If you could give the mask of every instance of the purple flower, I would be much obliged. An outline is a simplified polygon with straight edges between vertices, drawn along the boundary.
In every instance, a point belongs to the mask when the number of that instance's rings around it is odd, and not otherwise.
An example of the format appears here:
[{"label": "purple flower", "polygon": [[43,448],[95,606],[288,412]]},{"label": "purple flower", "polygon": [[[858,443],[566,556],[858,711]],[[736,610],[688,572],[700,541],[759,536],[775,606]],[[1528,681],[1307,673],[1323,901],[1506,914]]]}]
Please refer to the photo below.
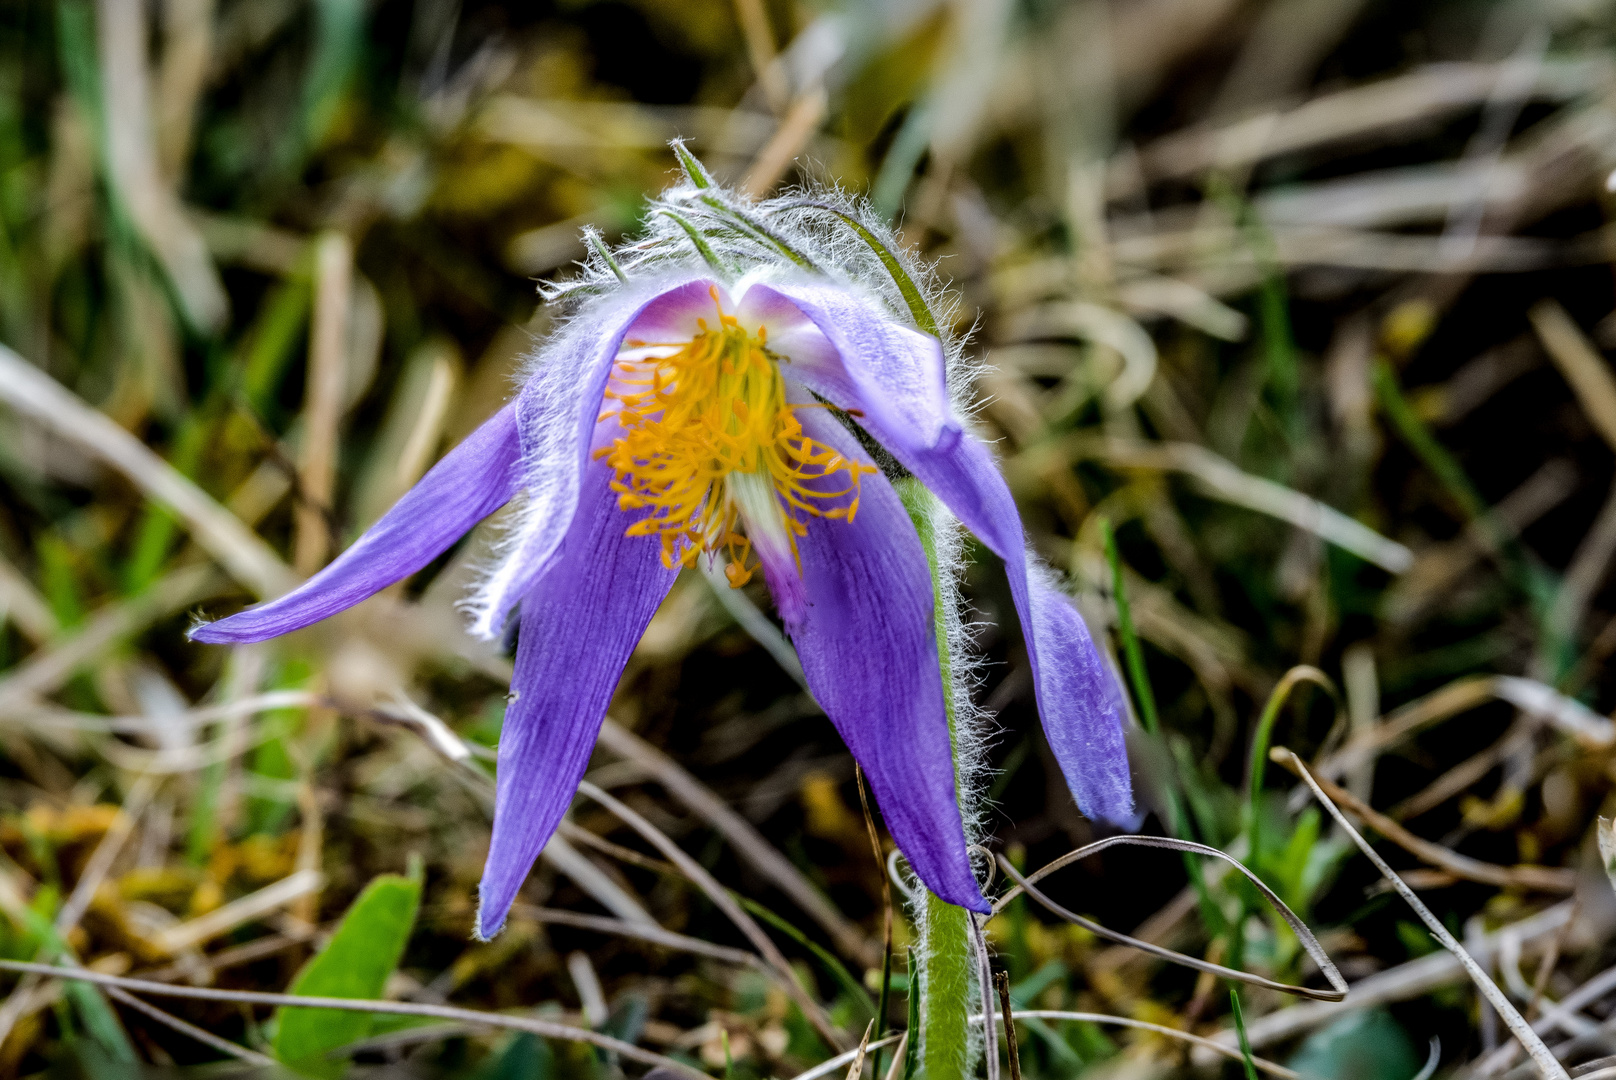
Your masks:
[{"label": "purple flower", "polygon": [[931,491],[1005,564],[1025,636],[1046,735],[1082,807],[1092,815],[1119,821],[1132,812],[1118,691],[1077,612],[1029,560],[1017,511],[992,458],[950,409],[941,342],[901,324],[874,296],[822,275],[755,273],[726,285],[715,273],[685,274],[616,287],[590,300],[544,347],[517,398],[449,454],[352,548],[293,593],[192,632],[201,642],[236,643],[270,638],[327,617],[424,567],[481,519],[520,494],[518,517],[472,603],[474,633],[493,638],[520,612],[515,674],[498,760],[496,816],[482,889],[479,934],[496,933],[522,881],[569,805],[624,664],[681,568],[723,553],[732,585],[760,570],[802,661],[813,694],[866,772],[891,833],[924,884],[941,898],[976,911],[988,910],[972,873],[959,810],[934,619],[934,592],[925,550],[896,489],[866,450],[853,424]]}]

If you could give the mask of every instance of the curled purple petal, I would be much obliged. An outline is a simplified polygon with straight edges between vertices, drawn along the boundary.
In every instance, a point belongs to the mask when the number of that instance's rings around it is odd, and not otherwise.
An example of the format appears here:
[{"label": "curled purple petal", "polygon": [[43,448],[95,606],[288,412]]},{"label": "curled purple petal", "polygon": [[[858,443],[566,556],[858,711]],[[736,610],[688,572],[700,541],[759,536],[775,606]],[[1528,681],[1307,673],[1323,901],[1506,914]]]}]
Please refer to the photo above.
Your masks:
[{"label": "curled purple petal", "polygon": [[296,630],[338,613],[422,569],[480,521],[510,500],[519,486],[518,441],[515,405],[507,405],[446,455],[374,525],[334,561],[286,596],[191,630],[192,639],[208,643],[236,644],[263,640]]},{"label": "curled purple petal", "polygon": [[550,565],[521,601],[520,630],[511,695],[498,752],[496,805],[491,844],[482,881],[477,933],[485,939],[497,933],[523,880],[565,813],[583,773],[624,665],[677,574],[661,564],[659,544],[654,537],[627,537],[624,530],[636,519],[618,509],[608,468],[596,464],[585,471],[577,514]]},{"label": "curled purple petal", "polygon": [[468,605],[472,613],[471,633],[489,640],[499,635],[512,608],[547,570],[573,519],[610,372],[625,340],[643,339],[649,343],[688,340],[699,317],[714,315],[713,282],[705,277],[679,279],[623,290],[603,299],[569,324],[540,352],[538,364],[528,376],[517,402],[526,496],[518,523],[502,545],[498,565],[489,573]]},{"label": "curled purple petal", "polygon": [[896,325],[875,303],[832,285],[787,283],[772,290],[801,310],[836,348],[841,367],[822,360],[792,373],[838,407],[858,411],[860,423],[1003,561],[1023,628],[1043,726],[1071,789],[1085,813],[1117,823],[1131,820],[1133,803],[1124,740],[1120,693],[1075,608],[1030,567],[1018,511],[991,454],[953,418],[943,380],[943,357],[937,340]]},{"label": "curled purple petal", "polygon": [[[938,339],[907,328],[886,314],[875,302],[833,282],[813,281],[752,285],[741,301],[743,309],[764,311],[787,332],[777,333],[770,323],[770,348],[782,354],[787,374],[834,404],[859,410],[869,421],[870,430],[901,430],[920,445],[932,446],[960,431],[950,411],[944,376],[944,359]],[[805,316],[819,334],[801,325]]]},{"label": "curled purple petal", "polygon": [[[854,520],[808,519],[806,535],[797,539],[806,607],[790,632],[812,692],[864,770],[894,840],[926,887],[946,901],[981,913],[989,910],[970,867],[956,795],[956,781],[936,643],[933,588],[921,542],[898,496],[882,476],[865,476]],[[806,432],[852,459],[870,463],[855,439],[823,411],[803,410],[798,414]]]}]

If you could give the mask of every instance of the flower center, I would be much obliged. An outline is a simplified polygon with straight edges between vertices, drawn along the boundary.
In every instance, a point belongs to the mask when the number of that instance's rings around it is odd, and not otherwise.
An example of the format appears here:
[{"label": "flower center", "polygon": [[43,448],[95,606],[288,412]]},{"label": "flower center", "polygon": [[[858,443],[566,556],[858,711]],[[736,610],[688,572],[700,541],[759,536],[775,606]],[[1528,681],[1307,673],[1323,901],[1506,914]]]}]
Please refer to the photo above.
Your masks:
[{"label": "flower center", "polygon": [[[596,452],[616,474],[612,484],[622,511],[650,508],[651,513],[626,529],[626,534],[659,536],[663,564],[669,568],[693,566],[699,552],[727,551],[729,582],[737,588],[751,579],[752,534],[761,547],[783,546],[796,560],[796,538],[806,534],[806,517],[852,520],[857,509],[860,477],[875,471],[806,436],[787,398],[777,356],[766,348],[766,329],[754,337],[719,306],[716,327],[700,320],[700,332],[669,355],[645,355],[659,346],[641,341],[626,341],[605,396],[619,406],[602,412],[600,422],[615,417],[624,434]],[[845,485],[824,482],[841,472]]]}]

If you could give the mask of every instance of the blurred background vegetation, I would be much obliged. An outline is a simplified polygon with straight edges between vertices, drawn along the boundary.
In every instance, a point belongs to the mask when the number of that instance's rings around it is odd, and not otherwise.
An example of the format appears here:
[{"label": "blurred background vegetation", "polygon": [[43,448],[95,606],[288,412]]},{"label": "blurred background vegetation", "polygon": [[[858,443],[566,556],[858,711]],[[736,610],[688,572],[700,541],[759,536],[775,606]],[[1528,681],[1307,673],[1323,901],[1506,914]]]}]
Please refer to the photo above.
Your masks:
[{"label": "blurred background vegetation", "polygon": [[[568,274],[586,226],[629,238],[645,200],[676,176],[667,140],[682,136],[718,176],[757,195],[806,181],[862,192],[952,279],[984,369],[980,421],[1002,454],[1037,549],[1067,574],[1097,635],[1115,648],[1116,596],[1100,522],[1111,522],[1151,696],[1133,744],[1145,830],[1190,836],[1238,855],[1308,921],[1357,990],[1348,1008],[1244,991],[1252,1049],[1318,1080],[1409,1077],[1456,1069],[1509,1039],[1458,967],[1284,770],[1263,763],[1257,718],[1378,817],[1379,846],[1572,1065],[1616,1052],[1609,939],[1616,908],[1594,839],[1613,787],[1616,515],[1616,296],[1609,182],[1616,160],[1616,7],[1603,0],[563,0],[11,0],[0,13],[0,636],[0,955],[201,986],[445,1002],[578,1024],[728,1077],[792,1076],[833,1052],[717,905],[622,819],[582,800],[493,943],[470,941],[509,659],[464,637],[455,607],[482,540],[349,615],[285,640],[227,652],[184,640],[194,615],[223,615],[321,566],[505,398],[522,356],[547,326],[534,279]],[[851,1046],[880,998],[883,889],[846,750],[735,598],[688,574],[634,654],[591,774],[747,902]],[[294,1059],[305,1074],[593,1078],[644,1066],[583,1044],[473,1027],[158,998],[155,1015],[116,993],[24,976],[0,1003],[0,1074],[132,1075],[140,1067],[251,1073]],[[1171,854],[1114,848],[1049,881],[1060,902],[1115,929],[1283,980],[1324,985],[1291,933],[1255,894],[1208,867],[1199,896]],[[1116,1015],[1233,1042],[1228,1002],[1216,980],[1111,946],[1019,899],[988,930],[1017,1007]],[[1041,737],[1003,574],[983,554],[968,585],[988,668],[979,696],[997,720],[991,844],[1030,869],[1100,835],[1078,814]],[[1051,1018],[1017,1025],[1026,1076],[1150,1077],[1237,1070],[1162,1034]],[[899,909],[888,1028],[905,1027],[909,930]]]}]

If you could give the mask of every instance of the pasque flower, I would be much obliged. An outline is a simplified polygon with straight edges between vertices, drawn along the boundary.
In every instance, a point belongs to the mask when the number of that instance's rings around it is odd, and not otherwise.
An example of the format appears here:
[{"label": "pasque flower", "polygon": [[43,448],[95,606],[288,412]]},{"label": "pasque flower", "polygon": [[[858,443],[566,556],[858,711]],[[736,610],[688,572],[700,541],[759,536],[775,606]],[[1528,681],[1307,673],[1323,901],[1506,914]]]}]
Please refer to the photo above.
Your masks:
[{"label": "pasque flower", "polygon": [[498,756],[495,825],[481,890],[480,935],[497,932],[520,884],[570,804],[625,662],[682,567],[721,557],[734,587],[760,572],[799,656],[812,693],[866,772],[892,836],[923,883],[945,901],[987,911],[971,869],[958,801],[927,553],[893,480],[921,483],[1004,564],[1020,618],[1047,740],[1084,811],[1118,821],[1132,812],[1118,690],[1077,612],[1028,554],[1017,510],[989,452],[966,428],[947,385],[951,346],[915,327],[878,227],[853,206],[785,200],[755,205],[719,190],[699,172],[652,207],[646,240],[609,254],[600,243],[578,279],[547,294],[567,318],[538,349],[516,398],[452,451],[345,553],[291,594],[193,631],[200,642],[237,643],[273,637],[325,618],[422,569],[484,517],[516,500],[498,555],[470,602],[473,633],[493,639],[518,622],[513,684]]}]

